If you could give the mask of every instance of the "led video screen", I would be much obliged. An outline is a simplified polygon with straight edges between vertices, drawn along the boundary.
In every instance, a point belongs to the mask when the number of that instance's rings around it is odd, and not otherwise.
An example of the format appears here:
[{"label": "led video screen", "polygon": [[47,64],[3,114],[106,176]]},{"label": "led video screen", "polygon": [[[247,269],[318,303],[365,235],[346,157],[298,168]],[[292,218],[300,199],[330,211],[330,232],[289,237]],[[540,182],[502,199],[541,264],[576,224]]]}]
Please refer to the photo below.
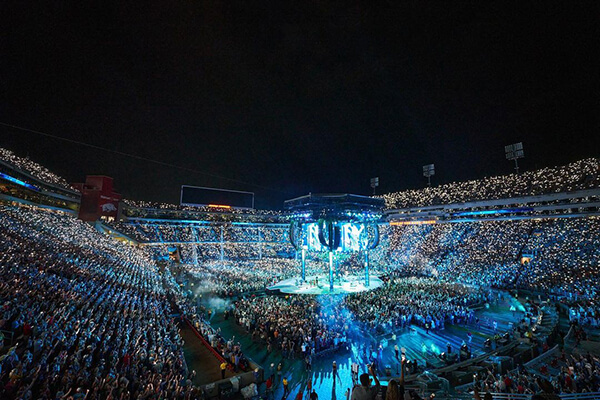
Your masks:
[{"label": "led video screen", "polygon": [[[338,249],[333,249],[336,250],[350,252],[360,251],[366,247],[366,235],[363,234],[364,226],[363,224],[351,223],[340,223],[340,245]],[[319,223],[310,223],[305,225],[306,233],[306,241],[305,243],[309,251],[324,251],[328,249],[323,245],[319,239]]]}]

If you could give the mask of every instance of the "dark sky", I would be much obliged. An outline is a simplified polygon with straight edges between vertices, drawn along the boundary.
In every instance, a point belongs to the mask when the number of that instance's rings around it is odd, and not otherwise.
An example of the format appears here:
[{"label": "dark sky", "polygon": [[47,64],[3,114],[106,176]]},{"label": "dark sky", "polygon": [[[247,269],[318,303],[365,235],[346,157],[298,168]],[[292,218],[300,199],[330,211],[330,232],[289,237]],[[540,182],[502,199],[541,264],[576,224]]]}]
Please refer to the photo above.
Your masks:
[{"label": "dark sky", "polygon": [[[380,193],[424,186],[421,165],[436,163],[435,184],[512,172],[513,165],[504,159],[503,145],[523,141],[526,154],[522,169],[561,164],[590,156],[600,156],[599,6],[597,1],[530,2],[322,1],[149,1],[137,3],[128,1],[31,2],[10,0],[1,3],[2,35],[0,122],[7,123],[199,171],[195,172],[164,166],[0,126],[0,145],[37,161],[73,181],[81,181],[87,173],[113,175],[117,189],[131,199],[177,202],[181,183],[255,191],[259,208],[279,208],[284,199],[313,192],[338,192],[369,193],[369,177],[380,176]],[[232,178],[233,182],[198,172]]]}]

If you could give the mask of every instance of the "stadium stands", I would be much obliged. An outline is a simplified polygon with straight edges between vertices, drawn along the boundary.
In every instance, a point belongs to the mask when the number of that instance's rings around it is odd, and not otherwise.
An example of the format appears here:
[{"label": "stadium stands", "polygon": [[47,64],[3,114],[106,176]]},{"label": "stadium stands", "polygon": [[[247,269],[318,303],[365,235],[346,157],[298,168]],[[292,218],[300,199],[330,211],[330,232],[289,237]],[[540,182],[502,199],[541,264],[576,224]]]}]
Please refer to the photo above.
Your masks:
[{"label": "stadium stands", "polygon": [[50,171],[46,168],[28,158],[19,157],[9,150],[8,149],[0,148],[0,161],[3,161],[27,173],[44,182],[62,187],[62,188],[73,191],[73,187],[62,177]]},{"label": "stadium stands", "polygon": [[480,200],[499,199],[528,196],[551,193],[568,192],[598,187],[600,178],[598,158],[591,158],[582,160],[563,166],[552,168],[545,168],[520,174],[492,177],[462,182],[456,182],[428,188],[396,192],[383,195],[388,209],[431,206],[438,204],[449,204]]},{"label": "stadium stands", "polygon": [[[65,212],[10,200],[0,204],[0,302],[2,309],[0,324],[0,397],[5,399],[202,398],[202,389],[193,383],[195,374],[187,368],[178,316],[188,320],[208,344],[235,368],[246,369],[249,364],[240,344],[213,326],[211,306],[207,299],[226,300],[224,311],[254,341],[265,345],[268,352],[279,352],[284,359],[299,359],[310,364],[312,357],[330,357],[334,350],[355,344],[354,355],[381,338],[409,329],[444,341],[453,326],[493,339],[495,350],[505,343],[515,367],[502,372],[494,370],[482,348],[481,359],[454,373],[458,376],[470,367],[480,372],[477,384],[484,391],[524,394],[540,392],[539,377],[547,378],[558,393],[597,392],[600,388],[598,355],[581,352],[576,345],[598,332],[599,321],[600,217],[587,209],[569,218],[540,217],[402,225],[381,224],[380,246],[372,251],[373,271],[385,279],[385,285],[372,291],[344,296],[283,296],[265,290],[275,282],[299,275],[298,255],[289,242],[285,213],[274,211],[217,211],[210,209],[127,201],[124,219],[111,225],[138,243],[120,242]],[[511,175],[384,195],[388,209],[542,194],[599,188],[598,159],[587,159],[564,166]],[[523,296],[523,319],[517,324],[480,327],[479,317],[518,292]],[[35,163],[0,148],[0,159],[42,180],[69,190],[68,182]],[[355,254],[338,255],[340,273],[360,274],[362,260]],[[307,255],[311,271],[325,270],[326,256],[315,252]],[[565,341],[564,323],[571,327],[569,339],[575,343],[558,350]],[[526,365],[537,354],[547,354]]]}]

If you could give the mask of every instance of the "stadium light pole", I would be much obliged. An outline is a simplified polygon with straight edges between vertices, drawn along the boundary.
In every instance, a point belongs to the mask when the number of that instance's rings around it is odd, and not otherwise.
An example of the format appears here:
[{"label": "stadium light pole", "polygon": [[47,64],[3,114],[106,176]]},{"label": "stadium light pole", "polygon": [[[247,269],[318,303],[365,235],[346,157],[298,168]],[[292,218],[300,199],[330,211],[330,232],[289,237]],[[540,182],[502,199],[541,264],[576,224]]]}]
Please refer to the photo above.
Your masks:
[{"label": "stadium light pole", "polygon": [[428,187],[431,187],[431,177],[435,175],[435,169],[434,164],[423,165],[423,176],[427,178],[428,180]]},{"label": "stadium light pole", "polygon": [[376,189],[379,185],[379,177],[374,177],[370,179],[370,185],[373,190],[373,196],[377,195],[376,194]]},{"label": "stadium light pole", "polygon": [[519,172],[518,159],[524,158],[524,153],[523,146],[522,142],[517,143],[505,146],[506,160],[514,160],[516,173],[517,175]]}]

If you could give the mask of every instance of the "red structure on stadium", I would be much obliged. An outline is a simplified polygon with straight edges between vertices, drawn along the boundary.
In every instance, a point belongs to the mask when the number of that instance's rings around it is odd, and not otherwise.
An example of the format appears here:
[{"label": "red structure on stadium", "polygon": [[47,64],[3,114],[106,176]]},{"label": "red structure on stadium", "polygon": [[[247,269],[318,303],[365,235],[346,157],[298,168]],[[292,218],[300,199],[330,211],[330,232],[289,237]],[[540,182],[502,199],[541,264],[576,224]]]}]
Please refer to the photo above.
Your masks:
[{"label": "red structure on stadium", "polygon": [[82,193],[81,204],[79,211],[79,218],[84,221],[96,221],[102,217],[112,218],[116,219],[118,215],[120,201],[122,196],[113,190],[113,178],[99,175],[87,175],[85,183],[76,183],[71,185]]}]

